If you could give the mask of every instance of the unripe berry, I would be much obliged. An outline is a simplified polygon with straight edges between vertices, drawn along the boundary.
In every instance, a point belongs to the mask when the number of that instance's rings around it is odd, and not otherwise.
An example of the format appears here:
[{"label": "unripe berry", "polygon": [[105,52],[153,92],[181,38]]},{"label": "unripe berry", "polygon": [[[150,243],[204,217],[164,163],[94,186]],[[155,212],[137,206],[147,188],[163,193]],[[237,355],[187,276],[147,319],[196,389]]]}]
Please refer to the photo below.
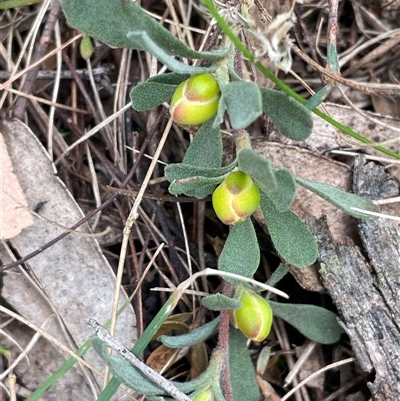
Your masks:
[{"label": "unripe berry", "polygon": [[215,399],[216,399],[213,391],[209,388],[205,390],[204,390],[199,394],[195,397],[194,401],[215,401]]},{"label": "unripe berry", "polygon": [[255,341],[262,341],[269,335],[272,326],[273,314],[271,306],[264,298],[252,291],[248,290],[244,290],[239,298],[243,305],[238,309],[233,311],[233,323],[248,339]]},{"label": "unripe berry", "polygon": [[220,95],[219,86],[212,74],[207,73],[194,76],[183,82],[178,86],[172,98],[170,112],[175,122],[184,125],[196,125],[201,124],[210,119],[217,112]]},{"label": "unripe berry", "polygon": [[224,223],[230,225],[241,223],[255,212],[259,205],[260,201],[260,192],[250,176],[242,171],[236,171],[229,174],[229,175],[215,190],[212,196],[212,202],[215,212],[220,220]]},{"label": "unripe berry", "polygon": [[84,36],[86,37],[83,37],[80,43],[80,53],[82,58],[86,60],[87,59],[88,59],[93,55],[94,49],[93,43],[90,37],[88,36]]}]

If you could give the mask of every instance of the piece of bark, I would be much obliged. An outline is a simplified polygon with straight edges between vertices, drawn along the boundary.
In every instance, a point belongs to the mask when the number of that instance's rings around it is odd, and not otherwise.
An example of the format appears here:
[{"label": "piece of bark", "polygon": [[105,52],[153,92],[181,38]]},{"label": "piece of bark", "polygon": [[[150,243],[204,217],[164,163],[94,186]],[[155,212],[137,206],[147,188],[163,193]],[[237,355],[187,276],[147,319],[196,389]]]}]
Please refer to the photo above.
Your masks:
[{"label": "piece of bark", "polygon": [[[400,399],[400,355],[399,300],[400,276],[398,268],[400,264],[400,236],[395,222],[381,219],[372,221],[360,220],[359,231],[365,251],[369,258],[369,263],[359,247],[353,246],[333,245],[330,233],[325,219],[309,219],[309,227],[317,239],[319,250],[320,273],[322,280],[338,309],[342,325],[350,339],[357,364],[366,372],[375,371],[375,380],[368,384],[374,400],[396,401]],[[390,179],[381,168],[365,163],[365,159],[358,158],[355,165],[354,184],[354,192],[369,198],[384,198],[392,195],[394,182],[389,183]]]}]

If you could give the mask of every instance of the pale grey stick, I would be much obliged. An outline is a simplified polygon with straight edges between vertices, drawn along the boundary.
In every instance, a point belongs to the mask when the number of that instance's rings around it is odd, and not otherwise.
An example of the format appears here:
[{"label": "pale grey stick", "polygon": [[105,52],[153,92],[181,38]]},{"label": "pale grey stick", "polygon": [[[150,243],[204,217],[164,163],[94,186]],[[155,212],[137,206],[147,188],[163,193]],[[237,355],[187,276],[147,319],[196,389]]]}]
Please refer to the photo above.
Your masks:
[{"label": "pale grey stick", "polygon": [[[110,65],[109,66],[105,66],[93,69],[92,71],[93,75],[97,80],[101,79],[105,75],[110,75],[113,73],[114,67]],[[37,79],[54,79],[56,75],[56,71],[50,70],[43,70],[38,73]],[[87,69],[79,69],[75,72],[83,79],[89,79],[89,74]],[[60,77],[62,79],[74,79],[73,74],[68,70],[62,70]],[[0,71],[0,80],[6,80],[11,78],[11,72],[5,71]]]},{"label": "pale grey stick", "polygon": [[101,326],[95,319],[87,318],[87,321],[92,328],[96,331],[98,338],[106,343],[111,348],[127,360],[144,374],[152,381],[168,393],[175,399],[179,401],[191,401],[191,399],[185,394],[179,390],[160,374],[149,367],[139,359],[127,348],[110,334],[108,330]]}]

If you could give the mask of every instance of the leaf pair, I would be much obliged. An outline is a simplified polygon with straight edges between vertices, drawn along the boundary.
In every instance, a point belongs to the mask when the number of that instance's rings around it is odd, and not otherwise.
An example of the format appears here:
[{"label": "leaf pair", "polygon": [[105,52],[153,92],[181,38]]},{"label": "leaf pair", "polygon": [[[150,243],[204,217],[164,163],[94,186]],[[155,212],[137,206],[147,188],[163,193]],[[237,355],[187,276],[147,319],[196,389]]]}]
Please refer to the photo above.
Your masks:
[{"label": "leaf pair", "polygon": [[269,161],[250,148],[243,148],[238,155],[238,165],[240,170],[243,171],[251,176],[260,190],[269,197],[279,211],[285,211],[289,209],[295,199],[296,191],[295,181],[293,176],[287,169],[281,169],[275,170]]},{"label": "leaf pair", "polygon": [[[300,141],[305,140],[312,133],[313,121],[310,112],[301,104],[284,93],[275,90],[258,87],[255,83],[242,81],[233,81],[223,88],[221,101],[225,103],[232,127],[236,129],[246,128],[252,123],[264,112],[275,125],[282,134],[293,140]],[[218,120],[217,123],[223,122]]]},{"label": "leaf pair", "polygon": [[[144,374],[136,368],[130,364],[130,362],[117,356],[113,356],[109,354],[107,345],[98,338],[94,338],[92,341],[94,349],[107,364],[115,377],[129,387],[141,394],[148,396],[162,396],[166,394],[165,391],[152,381]],[[206,386],[213,381],[214,377],[219,374],[219,367],[217,363],[211,361],[206,371],[204,372],[197,378],[188,382],[180,382],[170,381],[170,384],[185,393],[192,393],[198,389]]]},{"label": "leaf pair", "polygon": [[221,168],[223,151],[221,135],[219,128],[214,128],[213,125],[214,120],[212,119],[203,124],[193,139],[186,153],[182,163],[168,165],[164,172],[166,177],[171,183],[169,187],[169,192],[174,195],[183,194],[201,199],[212,193],[215,188],[235,166],[235,163]]},{"label": "leaf pair", "polygon": [[[261,191],[261,199],[260,206],[266,221],[267,227],[273,243],[280,256],[291,265],[298,267],[308,266],[315,262],[318,254],[318,250],[314,237],[298,216],[289,210],[295,198],[296,192],[296,182],[354,217],[367,219],[371,218],[362,213],[351,210],[355,207],[368,211],[376,211],[376,206],[371,202],[356,195],[326,184],[312,182],[292,175],[288,170],[282,169],[275,170],[269,161],[251,149],[245,148],[238,153],[238,164],[240,169],[251,176]],[[224,250],[225,252],[229,252],[231,261],[240,260],[239,249]]]},{"label": "leaf pair", "polygon": [[[302,334],[309,339],[324,344],[331,344],[337,342],[344,331],[338,323],[336,314],[324,308],[318,306],[305,304],[296,304],[276,302],[269,300],[268,301],[272,308],[274,316],[280,317],[295,328]],[[159,338],[163,344],[171,348],[182,348],[193,345],[205,340],[217,331],[220,321],[219,317],[206,324],[188,333],[175,336],[168,336],[164,335]],[[202,303],[208,308],[214,310],[227,310],[238,309],[241,305],[240,301],[218,293],[203,298]]]},{"label": "leaf pair", "polygon": [[[281,133],[291,139],[299,141],[306,139],[312,132],[313,121],[310,112],[302,105],[285,94],[276,90],[259,88],[254,82],[234,81],[223,87],[218,113],[212,128],[217,128],[223,120],[225,108],[229,116],[231,125],[235,129],[246,128],[252,123],[264,112],[274,123]],[[190,76],[175,72],[153,77],[145,82],[134,87],[130,94],[133,108],[139,111],[143,111],[159,105],[171,98],[178,85]]]},{"label": "leaf pair", "polygon": [[[284,169],[274,170],[271,163],[253,150],[245,147],[238,153],[238,164],[240,169],[251,176],[261,191],[261,201],[260,206],[266,221],[269,233],[276,249],[281,257],[290,264],[297,267],[303,267],[314,263],[317,257],[317,247],[314,238],[311,233],[301,220],[289,209],[295,199],[296,191],[295,179],[289,171]],[[230,232],[221,257],[224,253],[229,254],[229,262],[245,260],[247,249],[258,248],[257,239],[253,240],[253,247],[246,245],[245,250],[234,249],[234,247],[226,249],[229,244],[229,237],[233,234]],[[253,265],[250,269],[246,267],[246,271],[256,270]],[[252,235],[247,234],[250,241]],[[243,253],[242,257],[238,256]]]}]

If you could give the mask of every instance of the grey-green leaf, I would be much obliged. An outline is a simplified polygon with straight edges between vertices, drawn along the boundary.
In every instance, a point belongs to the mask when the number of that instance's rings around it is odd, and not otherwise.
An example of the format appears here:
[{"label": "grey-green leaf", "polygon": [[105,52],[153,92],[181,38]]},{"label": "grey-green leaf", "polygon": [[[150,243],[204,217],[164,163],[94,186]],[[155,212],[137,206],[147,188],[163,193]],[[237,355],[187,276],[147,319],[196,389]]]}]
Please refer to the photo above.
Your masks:
[{"label": "grey-green leaf", "polygon": [[309,110],[312,110],[318,106],[327,96],[331,91],[332,89],[330,85],[327,85],[320,89],[308,99],[304,106]]},{"label": "grey-green leaf", "polygon": [[278,267],[272,274],[269,278],[267,282],[267,284],[271,286],[275,286],[288,272],[289,271],[289,267],[287,264],[283,263],[281,263]]},{"label": "grey-green leaf", "polygon": [[220,168],[222,163],[223,148],[221,135],[219,127],[213,127],[214,119],[210,119],[202,125],[194,137],[183,159],[183,163],[194,166],[208,168]]},{"label": "grey-green leaf", "polygon": [[275,177],[277,184],[274,190],[269,190],[269,186],[267,191],[265,191],[270,200],[272,201],[277,209],[282,212],[288,210],[291,206],[296,196],[296,183],[294,178],[292,174],[288,170],[284,169],[275,170]]},{"label": "grey-green leaf", "polygon": [[107,345],[98,338],[94,338],[92,341],[93,347],[100,356],[107,364],[115,377],[132,389],[142,394],[151,395],[162,395],[166,392],[151,381],[141,372],[135,368],[126,360],[119,357],[108,354],[107,349]]},{"label": "grey-green leaf", "polygon": [[[232,226],[219,259],[218,266],[220,270],[240,275],[246,277],[252,277],[258,268],[260,261],[260,251],[254,227],[251,219],[248,219],[243,222]],[[226,277],[225,280],[232,281]]]},{"label": "grey-green leaf", "polygon": [[217,168],[199,167],[183,163],[178,163],[174,164],[170,164],[164,168],[164,173],[166,178],[171,182],[175,180],[179,180],[187,178],[200,176],[205,177],[212,178],[221,176],[225,175],[231,171],[235,166],[235,162],[229,165],[224,167]]},{"label": "grey-green leaf", "polygon": [[303,141],[312,133],[313,121],[310,111],[306,107],[284,93],[270,89],[260,88],[262,96],[263,108],[264,113],[272,120],[281,133],[291,139],[298,141]]},{"label": "grey-green leaf", "polygon": [[224,178],[223,176],[211,178],[207,177],[197,176],[179,180],[174,180],[170,185],[168,189],[171,194],[174,195],[184,194],[188,196],[192,196],[197,198],[202,199],[211,194],[214,190],[216,186],[222,182]]},{"label": "grey-green leaf", "polygon": [[257,383],[255,371],[246,343],[246,339],[240,331],[231,327],[229,331],[229,360],[230,374],[233,396],[233,400],[248,401],[259,401],[260,397],[259,387]]},{"label": "grey-green leaf", "polygon": [[148,31],[132,31],[127,34],[128,39],[130,39],[132,43],[131,47],[135,48],[142,49],[154,55],[160,62],[168,67],[172,71],[179,73],[196,74],[200,74],[208,72],[214,72],[217,67],[215,63],[208,67],[196,66],[189,65],[177,60],[174,56],[171,56],[168,50],[160,46],[158,42],[154,42]]},{"label": "grey-green leaf", "polygon": [[222,122],[224,121],[224,117],[226,106],[223,95],[222,97],[221,95],[218,105],[218,108],[217,113],[214,120],[213,127],[219,127]]},{"label": "grey-green leaf", "polygon": [[189,78],[190,74],[167,73],[150,78],[145,82],[137,85],[131,90],[130,95],[132,106],[135,110],[140,111],[148,110],[163,103],[171,98],[177,87],[181,82]]},{"label": "grey-green leaf", "polygon": [[[98,338],[93,338],[92,343],[94,348],[101,358],[106,362],[114,376],[130,388],[141,394],[149,396],[158,396],[166,394],[164,390],[151,381],[141,372],[136,368],[130,364],[127,360],[120,357],[110,355],[107,350],[108,349],[107,345]],[[214,363],[210,363],[206,371],[195,379],[188,382],[180,382],[170,381],[170,383],[184,393],[188,393],[205,386],[212,381],[218,370],[218,366]]]},{"label": "grey-green leaf", "polygon": [[262,102],[260,89],[254,82],[236,81],[230,83],[224,88],[222,93],[228,114],[229,114],[231,126],[235,129],[245,128],[255,121],[262,113]]},{"label": "grey-green leaf", "polygon": [[312,305],[296,304],[282,303],[274,302],[269,300],[274,316],[278,316],[294,327],[301,333],[308,338],[314,341],[324,344],[331,344],[337,342],[344,331],[338,323],[336,315],[327,309]]},{"label": "grey-green leaf", "polygon": [[215,311],[230,310],[234,310],[240,308],[243,304],[238,300],[219,293],[213,294],[207,296],[202,299],[202,303],[207,309]]},{"label": "grey-green leaf", "polygon": [[284,260],[290,264],[297,267],[304,267],[314,263],[318,255],[318,249],[314,237],[305,225],[296,214],[289,210],[282,212],[277,209],[274,204],[265,194],[261,193],[261,200],[260,205],[265,218],[268,230],[275,247],[277,251]]},{"label": "grey-green leaf", "polygon": [[260,190],[267,193],[274,190],[277,186],[277,182],[274,171],[270,162],[259,154],[253,150],[249,148],[243,148],[238,154],[238,161],[239,169],[244,172],[250,175],[253,179]]},{"label": "grey-green leaf", "polygon": [[[62,5],[68,21],[72,25],[88,35],[114,47],[130,48],[152,52],[155,48],[164,51],[170,60],[177,56],[195,59],[202,58],[209,60],[217,60],[225,56],[228,49],[222,48],[214,51],[204,52],[198,52],[191,49],[174,36],[149,15],[139,6],[131,1],[109,0],[63,0]],[[203,67],[193,67],[184,72],[180,69],[184,64],[173,70],[179,72],[200,73],[195,71],[204,71]]]},{"label": "grey-green leaf", "polygon": [[224,397],[220,384],[221,383],[217,380],[216,379],[213,383],[212,387],[216,401],[226,401],[225,397]]},{"label": "grey-green leaf", "polygon": [[376,217],[367,215],[350,209],[352,207],[365,210],[367,211],[376,212],[377,210],[376,206],[372,202],[357,195],[342,190],[331,185],[309,181],[299,177],[295,177],[296,181],[301,185],[323,198],[353,217],[365,219],[376,219]]},{"label": "grey-green leaf", "polygon": [[193,330],[188,333],[183,334],[175,336],[162,335],[159,340],[165,345],[170,348],[182,348],[196,344],[202,341],[204,341],[216,332],[219,326],[220,318],[218,317],[213,320],[207,323],[200,327]]}]

